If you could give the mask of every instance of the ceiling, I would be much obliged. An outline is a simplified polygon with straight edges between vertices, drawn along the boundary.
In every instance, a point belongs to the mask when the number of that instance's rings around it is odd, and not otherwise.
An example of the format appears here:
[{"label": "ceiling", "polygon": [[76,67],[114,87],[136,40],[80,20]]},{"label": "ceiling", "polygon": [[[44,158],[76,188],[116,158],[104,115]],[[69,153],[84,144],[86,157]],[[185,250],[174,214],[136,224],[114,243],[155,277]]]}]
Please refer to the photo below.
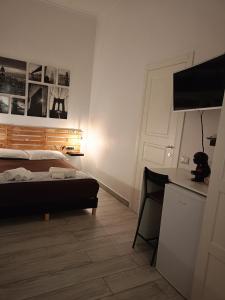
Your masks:
[{"label": "ceiling", "polygon": [[112,8],[121,0],[45,0],[45,2],[51,3],[57,5],[57,6],[73,10],[78,11],[96,16],[99,16],[105,14],[109,12],[111,8]]}]

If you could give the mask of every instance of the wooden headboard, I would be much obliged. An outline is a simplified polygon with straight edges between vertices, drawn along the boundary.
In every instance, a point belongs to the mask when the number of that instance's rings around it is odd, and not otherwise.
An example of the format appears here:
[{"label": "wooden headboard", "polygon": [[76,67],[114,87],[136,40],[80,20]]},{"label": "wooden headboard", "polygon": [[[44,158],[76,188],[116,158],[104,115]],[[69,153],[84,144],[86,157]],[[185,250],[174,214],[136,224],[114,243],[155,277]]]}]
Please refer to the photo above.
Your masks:
[{"label": "wooden headboard", "polygon": [[12,125],[0,124],[0,148],[25,149],[35,149],[39,150],[42,149],[57,150],[62,151],[65,146],[73,146],[75,152],[80,152],[80,144],[82,136],[82,131],[78,129],[56,128],[48,128],[38,127],[22,126]]}]

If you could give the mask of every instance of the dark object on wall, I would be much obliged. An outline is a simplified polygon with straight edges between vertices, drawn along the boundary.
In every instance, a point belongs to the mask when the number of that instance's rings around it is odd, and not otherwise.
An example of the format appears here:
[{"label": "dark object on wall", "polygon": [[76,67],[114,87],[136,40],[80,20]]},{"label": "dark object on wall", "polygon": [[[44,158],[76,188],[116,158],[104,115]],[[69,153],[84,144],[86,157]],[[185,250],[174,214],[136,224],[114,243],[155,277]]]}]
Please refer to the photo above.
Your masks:
[{"label": "dark object on wall", "polygon": [[8,114],[9,110],[9,97],[4,95],[0,95],[0,113],[3,113]]},{"label": "dark object on wall", "polygon": [[37,117],[47,117],[61,119],[67,119],[68,115],[68,104],[70,80],[70,71],[67,69],[57,68],[53,66],[49,66],[36,63],[27,63],[24,61],[3,57],[0,56],[0,113],[8,114],[15,115],[25,115]]},{"label": "dark object on wall", "polygon": [[25,113],[25,99],[16,98],[12,98],[11,107],[11,114],[20,115],[24,115]]},{"label": "dark object on wall", "polygon": [[208,164],[208,156],[206,153],[202,152],[198,152],[194,154],[193,162],[196,164],[197,164],[196,169],[191,171],[191,175],[192,174],[196,176],[191,180],[198,182],[204,182],[204,178],[208,177],[209,176],[211,172],[210,168]]},{"label": "dark object on wall", "polygon": [[67,112],[65,110],[65,100],[63,99],[58,98],[54,98],[54,100],[52,110],[50,110],[50,118],[55,118],[66,119],[67,117]]},{"label": "dark object on wall", "polygon": [[41,65],[30,63],[29,66],[29,80],[34,81],[36,81],[41,82],[42,80],[42,65]]},{"label": "dark object on wall", "polygon": [[210,146],[216,146],[216,141],[217,137],[215,136],[210,136],[206,138],[210,141]]},{"label": "dark object on wall", "polygon": [[70,74],[69,70],[59,69],[58,70],[58,85],[65,86],[69,86],[70,84]]},{"label": "dark object on wall", "polygon": [[26,62],[8,58],[2,57],[0,57],[0,93],[11,94],[16,95],[25,96],[26,78]]},{"label": "dark object on wall", "polygon": [[30,83],[29,85],[28,102],[28,110],[27,114],[28,116],[45,117],[47,116],[47,101],[48,91],[48,87],[43,85],[33,84]]},{"label": "dark object on wall", "polygon": [[44,69],[44,81],[45,83],[54,84],[56,83],[56,75],[57,69],[54,67],[49,66],[45,66]]},{"label": "dark object on wall", "polygon": [[200,110],[210,108],[218,108],[222,106],[224,94],[225,84],[225,54],[200,64],[179,72],[174,73],[173,80],[173,91],[174,109],[175,111],[184,110],[184,111],[197,109]]},{"label": "dark object on wall", "polygon": [[67,112],[68,102],[69,90],[66,88],[56,87],[52,87],[54,88],[50,88],[49,93],[49,106],[50,104],[49,116],[50,118],[67,119]]}]

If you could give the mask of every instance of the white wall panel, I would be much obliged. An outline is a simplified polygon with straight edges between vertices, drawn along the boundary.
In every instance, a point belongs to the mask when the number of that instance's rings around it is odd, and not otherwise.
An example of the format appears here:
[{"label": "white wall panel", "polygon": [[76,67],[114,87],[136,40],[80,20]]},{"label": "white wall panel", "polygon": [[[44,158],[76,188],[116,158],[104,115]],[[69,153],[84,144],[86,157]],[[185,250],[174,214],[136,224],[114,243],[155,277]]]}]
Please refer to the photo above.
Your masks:
[{"label": "white wall panel", "polygon": [[[225,21],[224,16],[225,2],[218,0],[197,0],[148,1],[124,0],[118,2],[106,17],[99,19],[95,57],[93,83],[90,113],[90,127],[92,134],[89,154],[90,160],[90,172],[128,200],[132,198],[135,174],[139,130],[143,106],[145,79],[145,66],[154,64],[195,51],[194,64],[209,59],[224,52],[225,38]],[[192,130],[187,143],[193,146],[188,153],[192,153],[199,149],[200,131]],[[194,116],[196,123],[199,121],[198,116]],[[96,151],[92,152],[95,146]]]},{"label": "white wall panel", "polygon": [[78,127],[82,129],[87,129],[87,124],[89,113],[91,83],[93,62],[96,24],[95,18],[84,14],[72,12],[41,1],[29,0],[8,0],[6,1],[0,1],[0,9],[1,13],[0,24],[0,40],[1,42],[0,55],[6,57],[68,69],[71,71],[71,78],[69,102],[68,119],[66,120],[0,114],[0,123],[10,123],[22,125],[27,125],[53,127]]}]

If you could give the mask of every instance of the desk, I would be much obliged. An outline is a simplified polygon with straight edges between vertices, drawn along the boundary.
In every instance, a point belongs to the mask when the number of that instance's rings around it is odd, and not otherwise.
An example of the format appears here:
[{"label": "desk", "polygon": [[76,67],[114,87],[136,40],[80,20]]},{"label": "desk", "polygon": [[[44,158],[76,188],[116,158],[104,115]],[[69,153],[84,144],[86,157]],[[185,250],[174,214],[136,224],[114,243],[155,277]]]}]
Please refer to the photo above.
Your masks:
[{"label": "desk", "polygon": [[189,170],[178,168],[154,168],[153,171],[159,173],[163,174],[168,175],[169,179],[170,182],[187,189],[197,193],[206,197],[207,195],[208,189],[208,185],[202,182],[197,182],[190,180],[194,177],[193,176]]}]

